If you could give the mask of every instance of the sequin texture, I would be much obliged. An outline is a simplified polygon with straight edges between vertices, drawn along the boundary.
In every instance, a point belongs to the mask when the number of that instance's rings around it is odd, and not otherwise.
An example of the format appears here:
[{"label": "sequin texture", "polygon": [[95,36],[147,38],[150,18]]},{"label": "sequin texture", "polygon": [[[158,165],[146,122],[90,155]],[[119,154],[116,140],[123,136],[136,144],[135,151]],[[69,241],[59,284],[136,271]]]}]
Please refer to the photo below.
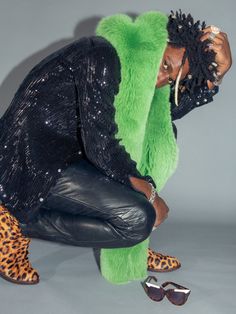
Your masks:
[{"label": "sequin texture", "polygon": [[214,86],[213,89],[209,89],[207,85],[207,83],[206,83],[201,86],[195,87],[194,95],[195,95],[196,100],[189,96],[188,92],[184,91],[183,93],[179,93],[180,98],[179,105],[177,106],[175,105],[174,100],[174,87],[172,84],[171,89],[170,97],[171,111],[172,121],[176,120],[181,118],[194,109],[206,104],[207,104],[213,101],[213,97],[219,92],[219,86]]},{"label": "sequin texture", "polygon": [[[114,98],[119,89],[121,67],[118,56],[114,48],[106,39],[99,36],[91,36],[78,39],[47,56],[32,68],[20,85],[5,113],[0,120],[0,198],[8,209],[22,222],[27,222],[33,219],[39,208],[43,203],[49,192],[68,165],[72,162],[81,158],[89,159],[99,170],[114,180],[132,187],[128,176],[140,177],[156,185],[151,176],[142,176],[137,169],[136,162],[131,159],[130,155],[115,137],[117,126],[114,120],[115,109],[113,104]],[[178,119],[197,105],[187,98],[183,98],[178,109],[173,107],[172,111],[173,119]],[[202,92],[198,102],[205,104],[204,98],[210,99],[211,95],[207,90]],[[176,133],[176,128],[173,123],[173,128]]]},{"label": "sequin texture", "polygon": [[[119,85],[121,78],[120,73],[120,62],[115,50],[106,44],[102,47],[98,47],[92,50],[88,57],[84,58],[82,62],[80,80],[77,86],[79,95],[78,101],[81,120],[82,120],[81,131],[86,157],[102,172],[107,176],[119,182],[131,187],[132,185],[129,176],[141,178],[153,183],[156,188],[156,185],[151,176],[142,176],[137,169],[137,164],[126,150],[124,146],[120,144],[120,139],[116,139],[115,135],[118,131],[118,127],[115,121],[115,114],[114,99],[119,90]],[[84,93],[79,93],[81,89]]]}]

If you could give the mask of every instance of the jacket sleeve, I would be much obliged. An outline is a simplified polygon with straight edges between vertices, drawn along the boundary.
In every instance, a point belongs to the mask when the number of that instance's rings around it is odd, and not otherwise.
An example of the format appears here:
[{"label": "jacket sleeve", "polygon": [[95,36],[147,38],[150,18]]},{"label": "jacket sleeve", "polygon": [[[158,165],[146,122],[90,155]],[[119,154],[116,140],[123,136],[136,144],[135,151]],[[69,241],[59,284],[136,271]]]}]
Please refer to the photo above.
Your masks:
[{"label": "jacket sleeve", "polygon": [[194,109],[211,102],[213,101],[213,97],[217,94],[219,90],[219,86],[215,86],[212,90],[208,88],[207,83],[206,83],[201,86],[196,87],[195,90],[195,95],[196,99],[190,97],[188,93],[186,92],[180,93],[180,99],[179,104],[177,107],[174,101],[174,90],[171,86],[170,100],[172,121],[176,120],[181,118]]},{"label": "jacket sleeve", "polygon": [[107,176],[123,184],[127,185],[136,190],[132,185],[129,179],[130,176],[140,178],[152,183],[156,189],[156,185],[151,176],[148,175],[144,176],[138,171],[136,162],[132,160],[130,155],[126,150],[124,146],[119,143],[121,139],[116,139],[115,135],[118,131],[118,127],[115,121],[115,107],[113,104],[115,96],[118,92],[120,80],[120,62],[113,49],[108,46],[93,47],[82,60],[80,75],[77,85],[78,93],[78,102],[80,118],[80,131],[85,154],[89,161],[99,169],[103,173]]}]

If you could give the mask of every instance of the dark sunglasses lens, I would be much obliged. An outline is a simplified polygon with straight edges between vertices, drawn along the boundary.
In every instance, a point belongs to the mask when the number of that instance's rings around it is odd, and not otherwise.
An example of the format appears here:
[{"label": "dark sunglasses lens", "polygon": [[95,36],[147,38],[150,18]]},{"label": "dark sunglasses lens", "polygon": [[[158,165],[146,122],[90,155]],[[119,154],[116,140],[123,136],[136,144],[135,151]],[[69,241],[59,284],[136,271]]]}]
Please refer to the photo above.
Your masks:
[{"label": "dark sunglasses lens", "polygon": [[183,292],[168,291],[167,296],[168,298],[173,304],[178,305],[182,305],[187,301],[189,293],[187,294]]},{"label": "dark sunglasses lens", "polygon": [[155,301],[161,301],[163,299],[164,295],[164,294],[160,288],[157,288],[149,286],[148,288],[147,286],[147,293],[150,298]]}]

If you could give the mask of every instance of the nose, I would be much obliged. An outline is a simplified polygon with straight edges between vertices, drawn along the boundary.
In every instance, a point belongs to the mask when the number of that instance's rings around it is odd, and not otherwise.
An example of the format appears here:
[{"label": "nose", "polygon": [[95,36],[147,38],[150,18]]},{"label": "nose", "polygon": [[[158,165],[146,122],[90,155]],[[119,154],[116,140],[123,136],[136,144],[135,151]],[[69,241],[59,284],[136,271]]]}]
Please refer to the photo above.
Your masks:
[{"label": "nose", "polygon": [[168,84],[169,74],[165,72],[161,71],[159,71],[157,79],[156,87],[157,85],[157,87],[161,87],[167,84]]}]

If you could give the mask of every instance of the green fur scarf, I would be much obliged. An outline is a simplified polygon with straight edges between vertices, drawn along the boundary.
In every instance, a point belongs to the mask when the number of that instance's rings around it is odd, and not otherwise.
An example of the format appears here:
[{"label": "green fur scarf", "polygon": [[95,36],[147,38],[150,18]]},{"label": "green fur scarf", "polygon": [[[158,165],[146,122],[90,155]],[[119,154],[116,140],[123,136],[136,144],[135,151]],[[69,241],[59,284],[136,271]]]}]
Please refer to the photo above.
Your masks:
[{"label": "green fur scarf", "polygon": [[[138,16],[134,21],[128,15],[118,14],[105,17],[99,21],[96,30],[96,35],[103,36],[115,47],[121,62],[121,80],[114,104],[116,111],[115,120],[118,126],[117,138],[122,138],[121,142],[130,154],[132,159],[137,162],[137,167],[142,175],[151,175],[156,184],[158,193],[162,189],[168,179],[174,172],[177,166],[179,150],[173,133],[169,102],[170,90],[169,84],[160,88],[155,87],[160,64],[167,44],[168,33],[167,28],[168,16],[158,11],[148,11]],[[101,248],[100,261],[101,273],[108,281],[114,284],[124,284],[136,280],[143,280],[147,275],[147,261],[149,241],[149,237],[145,240],[132,247],[105,249]]]}]

